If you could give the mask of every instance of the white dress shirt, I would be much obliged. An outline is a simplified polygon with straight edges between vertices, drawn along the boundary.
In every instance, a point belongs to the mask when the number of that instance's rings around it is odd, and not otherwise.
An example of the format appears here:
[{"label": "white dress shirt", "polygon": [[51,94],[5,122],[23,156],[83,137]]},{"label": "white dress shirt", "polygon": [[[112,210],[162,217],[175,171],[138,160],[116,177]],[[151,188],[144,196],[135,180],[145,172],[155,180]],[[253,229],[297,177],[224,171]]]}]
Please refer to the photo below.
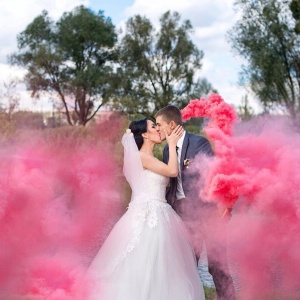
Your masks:
[{"label": "white dress shirt", "polygon": [[180,159],[181,161],[181,155],[183,144],[184,138],[186,133],[185,130],[183,134],[181,137],[178,141],[177,143],[178,151],[177,149],[178,167],[178,172],[177,183],[176,200],[179,200],[185,198],[185,196],[182,185],[181,172]]}]

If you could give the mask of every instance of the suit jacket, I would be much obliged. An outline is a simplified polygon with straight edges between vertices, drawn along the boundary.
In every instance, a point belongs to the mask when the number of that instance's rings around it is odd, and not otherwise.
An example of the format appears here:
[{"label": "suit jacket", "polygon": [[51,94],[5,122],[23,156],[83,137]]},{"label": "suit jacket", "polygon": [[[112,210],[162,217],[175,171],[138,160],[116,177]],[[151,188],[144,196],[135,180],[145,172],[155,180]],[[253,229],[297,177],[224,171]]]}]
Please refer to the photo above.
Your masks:
[{"label": "suit jacket", "polygon": [[[215,155],[209,142],[205,137],[192,134],[186,132],[182,147],[181,154],[180,166],[182,183],[183,190],[185,194],[186,198],[195,197],[195,192],[193,192],[194,185],[191,183],[195,181],[195,176],[191,172],[187,172],[187,168],[184,167],[184,160],[189,159],[193,160],[197,154],[204,154],[210,156]],[[173,206],[173,205],[176,200],[177,182],[177,178],[170,178],[170,184],[167,190],[166,198],[169,204]],[[169,156],[169,147],[170,146],[166,145],[163,152],[163,161],[168,164]]]}]

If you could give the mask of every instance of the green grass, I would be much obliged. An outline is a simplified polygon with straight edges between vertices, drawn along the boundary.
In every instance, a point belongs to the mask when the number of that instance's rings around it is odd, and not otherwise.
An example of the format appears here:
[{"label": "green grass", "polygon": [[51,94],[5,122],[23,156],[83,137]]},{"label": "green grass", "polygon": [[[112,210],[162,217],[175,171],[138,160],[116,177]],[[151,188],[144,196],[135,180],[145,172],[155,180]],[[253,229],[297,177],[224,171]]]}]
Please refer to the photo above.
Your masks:
[{"label": "green grass", "polygon": [[[295,293],[290,292],[286,293],[278,292],[278,291],[273,293],[273,295],[259,297],[255,296],[252,297],[248,295],[248,296],[243,295],[242,291],[238,292],[236,292],[236,299],[239,300],[246,300],[244,299],[251,300],[299,300],[300,296],[299,292],[293,292]],[[216,292],[215,288],[212,288],[204,286],[205,299],[208,300],[215,300],[216,298]],[[277,294],[282,294],[280,295]]]},{"label": "green grass", "polygon": [[208,300],[214,300],[216,297],[216,293],[215,288],[212,288],[204,286],[205,299]]}]

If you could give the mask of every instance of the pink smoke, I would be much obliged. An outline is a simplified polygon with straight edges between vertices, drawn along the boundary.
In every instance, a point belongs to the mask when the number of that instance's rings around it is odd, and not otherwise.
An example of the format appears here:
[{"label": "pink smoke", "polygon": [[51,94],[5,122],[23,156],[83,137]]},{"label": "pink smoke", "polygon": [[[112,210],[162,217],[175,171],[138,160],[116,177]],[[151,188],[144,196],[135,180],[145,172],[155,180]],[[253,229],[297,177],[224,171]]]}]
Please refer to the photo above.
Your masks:
[{"label": "pink smoke", "polygon": [[229,233],[229,239],[230,261],[238,265],[238,276],[242,283],[243,299],[261,299],[273,293],[277,295],[288,297],[288,292],[299,289],[298,279],[300,275],[300,244],[297,237],[300,232],[300,151],[300,133],[291,127],[287,119],[278,117],[266,117],[254,118],[251,122],[235,123],[238,119],[233,107],[228,104],[218,94],[212,94],[208,99],[192,100],[188,106],[181,111],[184,120],[194,117],[206,117],[210,118],[208,126],[203,129],[212,144],[217,157],[209,160],[199,157],[196,168],[201,172],[204,183],[199,185],[199,192],[204,201],[216,201],[226,206],[233,207],[233,216],[228,225]]},{"label": "pink smoke", "polygon": [[[115,141],[120,141],[121,123],[115,119],[114,123],[108,122],[86,129],[59,129],[62,131],[43,132],[34,138],[27,133],[14,144],[3,147],[0,154],[0,244],[0,299],[11,299],[26,295],[30,299],[79,299],[87,299],[88,289],[85,272],[112,227],[124,210],[125,206],[124,199],[120,197],[121,169],[116,159],[118,155],[118,148]],[[110,129],[110,135],[107,134],[108,125]]]},{"label": "pink smoke", "polygon": [[[233,107],[224,101],[220,95],[213,93],[206,99],[204,98],[192,100],[190,102],[181,112],[183,121],[189,120],[191,118],[207,117],[210,120],[204,130],[207,136],[212,142],[214,147],[214,151],[218,158],[218,163],[213,166],[215,169],[210,169],[210,172],[205,176],[209,184],[205,184],[205,189],[201,192],[201,196],[207,200],[216,199],[216,197],[227,205],[232,206],[237,199],[238,195],[232,188],[232,183],[228,185],[228,176],[233,173],[231,169],[224,168],[223,164],[227,164],[227,161],[234,158],[234,155],[231,142],[232,132],[233,126],[238,118],[236,113]],[[226,170],[225,174],[219,172],[219,167],[222,171]]]},{"label": "pink smoke", "polygon": [[207,117],[209,118],[209,122],[206,128],[206,131],[210,132],[210,129],[218,129],[226,135],[230,135],[234,124],[237,119],[237,115],[233,107],[225,102],[221,96],[213,92],[207,99],[204,98],[192,100],[190,102],[185,108],[181,110],[182,116],[183,121],[187,121],[191,118]]}]

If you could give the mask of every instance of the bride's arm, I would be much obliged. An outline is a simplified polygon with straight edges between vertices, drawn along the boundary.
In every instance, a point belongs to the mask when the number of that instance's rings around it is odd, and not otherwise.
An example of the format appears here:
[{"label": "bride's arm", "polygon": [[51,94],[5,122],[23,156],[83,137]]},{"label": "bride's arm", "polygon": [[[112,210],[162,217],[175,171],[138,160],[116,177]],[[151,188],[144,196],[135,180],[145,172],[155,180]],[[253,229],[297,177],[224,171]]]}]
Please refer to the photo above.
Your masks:
[{"label": "bride's arm", "polygon": [[169,159],[168,164],[166,164],[151,155],[148,154],[144,152],[140,152],[141,159],[143,167],[144,168],[152,171],[159,174],[170,177],[177,177],[178,175],[178,163],[176,149],[177,142],[182,135],[183,134],[183,130],[181,126],[177,126],[176,129],[168,136],[166,133],[166,137],[169,147]]}]

